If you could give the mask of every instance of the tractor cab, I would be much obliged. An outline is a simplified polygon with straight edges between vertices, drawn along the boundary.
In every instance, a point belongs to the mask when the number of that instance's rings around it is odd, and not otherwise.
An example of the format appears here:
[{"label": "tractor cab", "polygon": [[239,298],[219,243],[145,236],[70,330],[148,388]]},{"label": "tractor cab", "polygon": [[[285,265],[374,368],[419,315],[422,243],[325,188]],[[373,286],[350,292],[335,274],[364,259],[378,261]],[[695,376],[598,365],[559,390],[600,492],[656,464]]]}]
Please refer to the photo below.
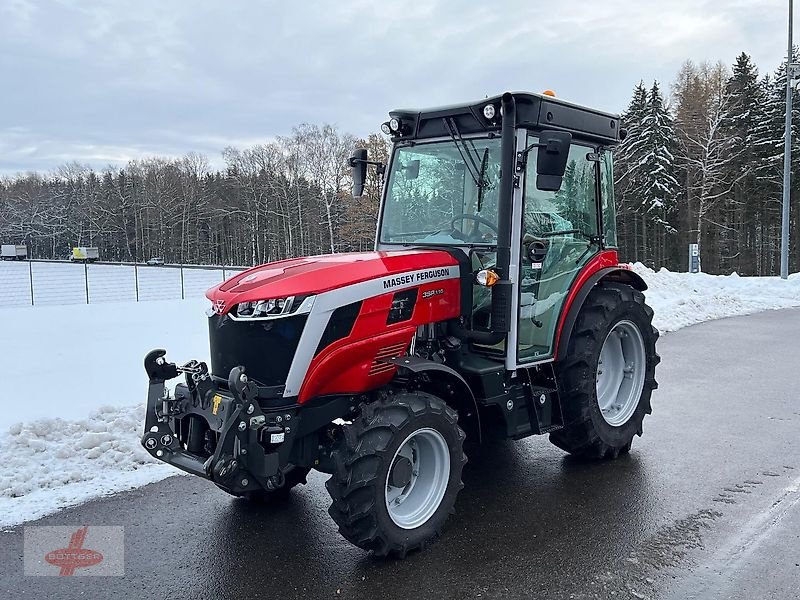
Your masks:
[{"label": "tractor cab", "polygon": [[[448,249],[466,263],[470,286],[464,286],[463,321],[475,349],[504,361],[508,369],[555,358],[557,329],[570,290],[586,264],[616,246],[611,147],[621,139],[618,117],[564,102],[549,95],[513,93],[465,104],[425,110],[393,110],[381,129],[392,138],[393,150],[385,174],[376,247],[381,250],[424,247]],[[356,193],[360,192],[368,159],[362,150],[351,159]],[[606,253],[609,264],[617,259]]]}]

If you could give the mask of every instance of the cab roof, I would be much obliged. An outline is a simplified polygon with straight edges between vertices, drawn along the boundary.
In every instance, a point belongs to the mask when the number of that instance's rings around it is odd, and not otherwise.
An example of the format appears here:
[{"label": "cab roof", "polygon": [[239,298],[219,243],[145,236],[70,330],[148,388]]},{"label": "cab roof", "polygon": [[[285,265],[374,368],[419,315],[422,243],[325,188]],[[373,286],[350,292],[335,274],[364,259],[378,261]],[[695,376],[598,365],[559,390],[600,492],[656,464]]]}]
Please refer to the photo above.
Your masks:
[{"label": "cab roof", "polygon": [[[552,96],[527,92],[512,92],[516,107],[516,126],[536,130],[550,129],[568,131],[576,138],[608,145],[620,142],[620,116],[571,103]],[[400,132],[392,137],[392,141],[432,138],[450,135],[446,121],[451,117],[462,135],[496,131],[500,131],[502,119],[500,109],[502,94],[467,103],[423,109],[395,109],[390,112],[390,118],[398,118],[401,123]],[[493,119],[487,119],[484,115],[484,107],[491,103],[495,109]]]}]

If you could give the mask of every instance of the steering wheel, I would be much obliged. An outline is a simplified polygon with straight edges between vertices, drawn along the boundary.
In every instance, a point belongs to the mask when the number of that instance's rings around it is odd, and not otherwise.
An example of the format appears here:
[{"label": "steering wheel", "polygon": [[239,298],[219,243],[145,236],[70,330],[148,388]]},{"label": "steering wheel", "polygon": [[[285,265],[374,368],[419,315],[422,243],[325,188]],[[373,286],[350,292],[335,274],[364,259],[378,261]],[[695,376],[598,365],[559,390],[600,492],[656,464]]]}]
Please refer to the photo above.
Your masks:
[{"label": "steering wheel", "polygon": [[[460,221],[465,220],[471,220],[475,222],[486,226],[493,231],[496,236],[499,236],[499,232],[497,226],[489,220],[479,216],[470,214],[463,214],[457,216],[452,219],[450,224],[453,230],[456,231],[464,232],[456,229],[455,224]],[[477,235],[477,227],[475,227],[470,235]]]}]

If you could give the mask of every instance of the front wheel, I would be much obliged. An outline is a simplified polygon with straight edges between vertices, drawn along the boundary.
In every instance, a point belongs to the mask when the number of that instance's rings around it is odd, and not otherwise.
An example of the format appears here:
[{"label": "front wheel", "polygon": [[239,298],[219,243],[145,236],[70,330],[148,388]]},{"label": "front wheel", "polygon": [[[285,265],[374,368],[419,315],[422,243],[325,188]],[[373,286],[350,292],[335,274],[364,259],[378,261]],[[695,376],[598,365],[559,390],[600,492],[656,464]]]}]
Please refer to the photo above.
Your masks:
[{"label": "front wheel", "polygon": [[653,310],[645,304],[644,294],[627,285],[604,281],[590,292],[579,314],[569,342],[566,356],[558,358],[557,370],[565,428],[550,435],[550,441],[571,454],[588,458],[614,458],[630,450],[633,437],[641,434],[644,417],[651,412],[650,396],[657,385],[654,376],[656,366],[660,360],[655,348],[658,332],[652,325]]},{"label": "front wheel", "polygon": [[463,452],[464,433],[457,423],[457,413],[438,397],[422,392],[400,392],[361,406],[361,415],[344,428],[344,436],[333,453],[335,472],[326,485],[333,501],[329,511],[343,536],[354,544],[379,556],[405,556],[407,552],[422,547],[438,536],[453,507],[458,493],[462,487],[461,474],[466,458]]}]

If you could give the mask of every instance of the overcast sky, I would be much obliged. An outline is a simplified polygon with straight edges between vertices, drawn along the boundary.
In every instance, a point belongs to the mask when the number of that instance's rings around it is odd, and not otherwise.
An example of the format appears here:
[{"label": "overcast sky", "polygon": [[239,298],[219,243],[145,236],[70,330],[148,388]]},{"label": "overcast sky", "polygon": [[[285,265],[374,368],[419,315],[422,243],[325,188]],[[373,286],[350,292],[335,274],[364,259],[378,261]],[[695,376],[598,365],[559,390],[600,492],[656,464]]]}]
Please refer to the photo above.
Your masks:
[{"label": "overcast sky", "polygon": [[299,122],[329,122],[361,136],[378,129],[390,108],[432,106],[475,99],[509,90],[555,90],[561,98],[616,112],[623,110],[637,81],[657,79],[668,85],[684,59],[732,62],[741,50],[748,52],[762,71],[772,71],[785,54],[787,0],[571,0],[413,1],[364,0],[294,1],[119,0],[0,0],[0,173],[50,169],[72,160],[101,168],[146,155],[178,156],[191,151],[204,153],[216,167],[223,147],[258,143],[286,133]]}]

